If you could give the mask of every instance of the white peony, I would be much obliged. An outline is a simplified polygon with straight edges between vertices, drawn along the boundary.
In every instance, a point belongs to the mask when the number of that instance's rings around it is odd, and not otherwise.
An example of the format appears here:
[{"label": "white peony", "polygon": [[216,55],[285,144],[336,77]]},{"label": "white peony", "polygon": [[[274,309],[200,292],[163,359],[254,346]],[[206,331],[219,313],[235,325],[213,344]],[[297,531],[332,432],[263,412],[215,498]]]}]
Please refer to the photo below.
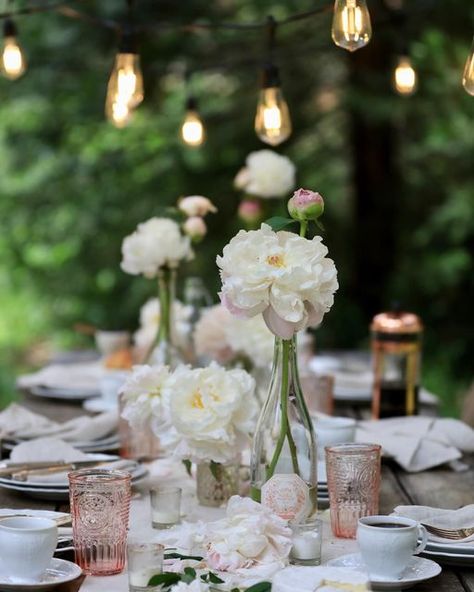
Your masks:
[{"label": "white peony", "polygon": [[234,496],[229,500],[226,510],[226,518],[207,524],[205,539],[208,541],[206,559],[210,568],[222,571],[234,571],[240,569],[249,569],[265,565],[272,565],[277,569],[284,567],[288,562],[288,558],[292,545],[292,532],[286,521],[274,514],[266,507],[248,498]]},{"label": "white peony", "polygon": [[190,583],[186,583],[181,581],[171,587],[171,592],[209,592],[210,589],[208,584],[204,582],[199,578],[197,578]]},{"label": "white peony", "polygon": [[220,304],[207,309],[202,315],[195,328],[194,339],[197,355],[206,356],[221,364],[227,364],[243,358],[254,366],[260,368],[269,366],[273,356],[274,338],[262,318],[248,319],[238,318],[229,313],[226,308]]},{"label": "white peony", "polygon": [[121,416],[128,421],[132,427],[139,429],[143,427],[152,417],[163,419],[162,406],[162,390],[165,382],[169,376],[169,371],[167,366],[159,366],[153,367],[146,365],[133,366],[131,375],[127,379],[119,391],[126,403]]},{"label": "white peony", "polygon": [[[158,298],[152,298],[145,303],[140,310],[140,326],[133,336],[134,342],[139,351],[145,354],[149,351],[155,340],[157,335],[160,319],[160,303]],[[172,321],[173,342],[179,348],[184,350],[188,347],[189,335],[191,328],[190,321],[192,313],[192,306],[184,305],[180,300],[175,300],[173,304]]]},{"label": "white peony", "polygon": [[324,315],[332,306],[335,292],[338,288],[337,273],[333,260],[326,257],[328,250],[323,244],[321,237],[317,236],[310,240],[285,231],[275,232],[267,224],[262,224],[260,229],[255,231],[241,231],[224,247],[223,256],[217,256],[217,263],[221,271],[222,289],[220,296],[222,302],[230,312],[238,316],[249,318],[261,313],[269,329],[276,335],[284,339],[289,339],[297,332],[309,326],[316,326],[321,322]]},{"label": "white peony", "polygon": [[121,267],[125,272],[135,275],[142,274],[150,278],[155,277],[160,269],[164,267],[174,268],[178,267],[180,261],[184,259],[191,259],[193,255],[190,245],[190,238],[182,235],[178,224],[171,219],[154,217],[147,221],[138,225],[137,229],[123,240],[122,247],[122,258]]},{"label": "white peony", "polygon": [[178,203],[178,207],[180,211],[184,213],[188,217],[203,217],[210,213],[216,213],[217,209],[211,201],[207,198],[203,196],[189,196],[181,199]]},{"label": "white peony", "polygon": [[206,368],[193,369],[187,366],[179,366],[166,381],[162,388],[163,409],[156,409],[159,422],[164,422],[164,427],[154,430],[163,447],[168,449],[176,458],[189,459],[194,462],[211,461],[222,463],[233,461],[236,457],[249,443],[249,436],[254,430],[257,407],[254,396],[255,380],[241,369],[226,370],[216,364],[212,364]]},{"label": "white peony", "polygon": [[295,178],[296,170],[295,166],[290,159],[271,150],[263,149],[249,154],[246,160],[246,166],[239,171],[234,181],[235,186],[249,194],[263,198],[278,198],[284,196],[295,188],[296,181]]}]

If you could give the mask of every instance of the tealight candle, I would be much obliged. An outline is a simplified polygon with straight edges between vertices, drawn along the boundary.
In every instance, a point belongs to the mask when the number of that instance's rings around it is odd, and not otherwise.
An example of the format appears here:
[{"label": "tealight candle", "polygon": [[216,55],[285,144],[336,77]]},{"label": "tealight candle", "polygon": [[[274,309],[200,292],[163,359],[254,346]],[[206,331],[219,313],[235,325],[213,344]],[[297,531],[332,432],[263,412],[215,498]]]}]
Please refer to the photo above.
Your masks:
[{"label": "tealight candle", "polygon": [[128,570],[129,588],[130,592],[148,592],[155,591],[157,587],[148,585],[151,578],[155,575],[160,574],[162,570],[164,549],[163,545],[151,542],[145,543],[129,540],[127,547],[127,556]]},{"label": "tealight candle", "polygon": [[168,488],[158,488],[150,491],[151,515],[152,527],[158,529],[168,528],[180,522],[180,510],[182,490],[177,487],[170,487]]},{"label": "tealight candle", "polygon": [[321,561],[322,525],[321,520],[313,520],[309,522],[290,524],[293,532],[293,545],[290,554],[290,562],[294,564],[309,565],[319,565]]}]

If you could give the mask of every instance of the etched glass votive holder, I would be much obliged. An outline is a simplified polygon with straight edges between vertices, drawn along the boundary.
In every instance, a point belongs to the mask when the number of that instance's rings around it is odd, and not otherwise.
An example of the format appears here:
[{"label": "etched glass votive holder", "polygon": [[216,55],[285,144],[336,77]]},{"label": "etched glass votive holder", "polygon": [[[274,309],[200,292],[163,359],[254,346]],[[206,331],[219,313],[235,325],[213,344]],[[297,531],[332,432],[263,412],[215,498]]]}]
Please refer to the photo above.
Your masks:
[{"label": "etched glass votive holder", "polygon": [[164,529],[169,528],[180,522],[181,505],[182,489],[178,487],[163,487],[150,490],[151,519],[153,528],[158,529]]},{"label": "etched glass votive holder", "polygon": [[376,444],[351,443],[333,445],[325,448],[326,456],[326,464],[332,533],[337,537],[346,538],[355,538],[359,518],[366,516],[378,514],[380,480],[381,446]]},{"label": "etched glass votive holder", "polygon": [[125,553],[131,494],[131,477],[129,473],[115,470],[85,469],[68,473],[69,487],[75,557],[75,561],[87,575],[105,576],[120,573],[123,569],[125,562]]},{"label": "etched glass votive holder", "polygon": [[297,565],[320,565],[321,561],[322,533],[322,521],[317,519],[301,523],[289,523],[292,530],[292,540],[293,544],[290,553],[290,563]]},{"label": "etched glass votive holder", "polygon": [[127,563],[129,586],[129,592],[150,592],[159,590],[162,586],[158,585],[154,586],[149,584],[152,577],[162,573],[163,566],[164,546],[160,544],[152,542],[141,542],[130,538],[127,544]]}]

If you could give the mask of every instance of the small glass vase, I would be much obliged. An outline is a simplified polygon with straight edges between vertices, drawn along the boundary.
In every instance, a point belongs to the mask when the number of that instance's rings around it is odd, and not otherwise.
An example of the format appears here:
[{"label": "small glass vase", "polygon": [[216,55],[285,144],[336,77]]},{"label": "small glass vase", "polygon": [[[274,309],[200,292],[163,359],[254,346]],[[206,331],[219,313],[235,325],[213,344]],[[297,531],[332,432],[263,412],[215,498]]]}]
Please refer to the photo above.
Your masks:
[{"label": "small glass vase", "polygon": [[146,363],[152,365],[167,365],[172,369],[176,368],[179,364],[184,363],[183,357],[174,341],[173,309],[175,300],[176,284],[176,270],[168,268],[161,268],[158,274],[158,295],[160,306],[160,314],[159,325],[155,341],[152,345],[146,358]]},{"label": "small glass vase", "polygon": [[211,462],[202,462],[197,464],[196,473],[197,498],[200,505],[210,507],[219,507],[228,501],[230,497],[239,493],[239,482],[240,460],[234,462],[225,464],[219,463],[214,463],[211,471]]},{"label": "small glass vase", "polygon": [[297,358],[296,337],[290,340],[276,338],[273,365],[268,395],[257,424],[253,440],[250,470],[251,474],[251,497],[267,506],[282,518],[295,522],[302,522],[314,515],[317,509],[317,456],[316,439],[299,380]]}]

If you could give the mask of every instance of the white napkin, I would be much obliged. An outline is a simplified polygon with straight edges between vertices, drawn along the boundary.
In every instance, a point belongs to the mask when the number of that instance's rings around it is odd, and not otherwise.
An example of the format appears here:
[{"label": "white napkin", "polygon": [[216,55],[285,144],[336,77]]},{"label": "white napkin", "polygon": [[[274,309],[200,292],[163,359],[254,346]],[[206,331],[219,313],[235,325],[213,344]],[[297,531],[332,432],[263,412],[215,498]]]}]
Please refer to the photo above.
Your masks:
[{"label": "white napkin", "polygon": [[31,388],[37,386],[41,386],[56,389],[72,389],[70,388],[98,391],[99,387],[99,382],[104,373],[104,368],[100,362],[89,362],[65,364],[52,364],[43,368],[37,372],[20,376],[17,380],[17,386],[20,388]]},{"label": "white napkin", "polygon": [[463,453],[474,453],[474,429],[458,420],[452,419],[439,419],[428,417],[414,416],[407,417],[384,419],[376,421],[363,421],[358,424],[356,435],[356,442],[372,442],[381,444],[386,454],[394,458],[402,468],[409,472],[417,472],[429,469],[460,458]]},{"label": "white napkin", "polygon": [[[21,443],[12,449],[10,459],[14,462],[33,462],[50,461],[54,463],[58,461],[71,462],[86,460],[91,460],[90,456],[76,449],[66,442],[58,439],[50,438],[43,438]],[[57,472],[49,474],[35,474],[27,476],[27,481],[36,483],[55,484],[63,486],[68,484],[67,474],[69,471]],[[132,460],[121,459],[101,465],[101,469],[131,470],[138,464]]]},{"label": "white napkin", "polygon": [[[439,528],[448,529],[474,528],[474,503],[455,510],[443,509],[424,506],[398,506],[393,510],[395,515],[407,517],[422,523],[422,524]],[[465,538],[455,540],[443,538],[434,535],[428,532],[429,539],[433,541],[449,544],[469,543],[472,547],[474,544],[474,534]]]},{"label": "white napkin", "polygon": [[102,438],[112,433],[118,425],[118,415],[116,410],[110,411],[91,417],[85,415],[72,419],[61,424],[35,413],[20,405],[13,403],[0,413],[0,438],[32,439],[44,436],[55,436],[71,442],[83,442]]}]

